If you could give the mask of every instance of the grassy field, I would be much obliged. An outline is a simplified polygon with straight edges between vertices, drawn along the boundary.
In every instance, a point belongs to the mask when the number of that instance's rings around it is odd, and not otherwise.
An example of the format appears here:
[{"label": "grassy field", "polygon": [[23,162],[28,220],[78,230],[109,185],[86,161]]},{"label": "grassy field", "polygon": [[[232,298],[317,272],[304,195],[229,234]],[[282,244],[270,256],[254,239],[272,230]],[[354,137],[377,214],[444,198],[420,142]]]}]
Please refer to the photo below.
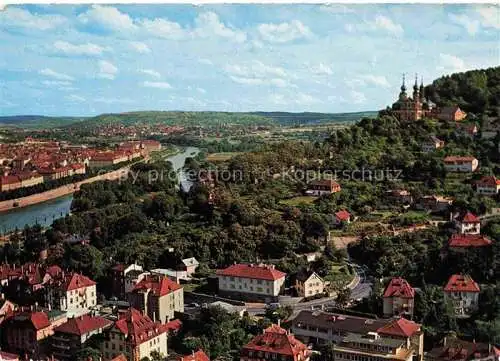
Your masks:
[{"label": "grassy field", "polygon": [[207,155],[206,159],[210,162],[220,162],[227,161],[236,156],[243,153],[239,152],[222,152],[220,153],[211,153]]},{"label": "grassy field", "polygon": [[297,206],[301,204],[312,204],[317,198],[318,197],[308,196],[298,196],[300,197],[296,197],[289,199],[280,201],[281,204],[283,204],[291,206]]},{"label": "grassy field", "polygon": [[331,269],[329,273],[324,277],[325,281],[329,281],[335,287],[333,288],[341,289],[351,282],[354,276],[348,266],[343,264],[334,264]]}]

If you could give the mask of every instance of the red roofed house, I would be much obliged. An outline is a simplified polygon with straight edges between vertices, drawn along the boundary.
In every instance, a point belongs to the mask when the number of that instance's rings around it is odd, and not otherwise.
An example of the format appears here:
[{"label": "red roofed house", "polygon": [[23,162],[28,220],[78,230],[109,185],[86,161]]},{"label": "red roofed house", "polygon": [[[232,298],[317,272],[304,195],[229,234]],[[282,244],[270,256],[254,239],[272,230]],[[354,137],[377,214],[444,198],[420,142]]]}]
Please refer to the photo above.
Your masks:
[{"label": "red roofed house", "polygon": [[158,322],[153,322],[150,318],[134,308],[130,308],[122,315],[106,333],[106,339],[103,343],[102,352],[103,360],[110,360],[122,353],[128,361],[140,361],[145,357],[149,357],[154,350],[165,356],[167,355],[167,337],[168,331],[165,326]]},{"label": "red roofed house", "polygon": [[351,222],[351,215],[348,211],[344,210],[341,210],[335,213],[335,223],[338,225],[345,223],[347,223],[347,224]]},{"label": "red roofed house", "polygon": [[500,348],[490,344],[474,342],[470,342],[453,337],[444,338],[442,346],[435,347],[426,354],[426,360],[433,361],[498,361],[500,358]]},{"label": "red roofed house", "polygon": [[77,273],[66,273],[62,272],[59,276],[52,280],[47,285],[47,303],[51,305],[53,308],[68,312],[68,316],[85,314],[89,312],[89,308],[97,305],[96,283],[94,281],[87,277]]},{"label": "red roofed house", "polygon": [[175,318],[175,312],[184,312],[184,295],[182,286],[165,276],[161,275],[145,275],[127,295],[129,302],[131,306],[142,311],[155,321],[159,321],[165,323]]},{"label": "red roofed house", "polygon": [[481,180],[476,181],[476,189],[477,193],[485,195],[494,195],[499,193],[500,187],[500,179],[498,179],[494,176],[485,176],[480,179]]},{"label": "red roofed house", "polygon": [[437,117],[439,120],[448,121],[459,121],[464,120],[467,115],[465,112],[460,109],[458,105],[454,105],[456,106],[452,106],[440,108]]},{"label": "red roofed house", "polygon": [[454,219],[455,226],[461,234],[480,234],[480,220],[477,216],[470,212],[467,212],[460,215]]},{"label": "red roofed house", "polygon": [[477,169],[478,165],[478,161],[475,157],[469,156],[449,156],[444,159],[444,166],[447,171],[452,172],[473,172]]},{"label": "red roofed house", "polygon": [[128,265],[118,264],[112,267],[111,271],[112,285],[112,294],[117,297],[121,299],[125,298],[127,292],[131,291],[137,282],[138,280],[138,275],[144,272],[142,266],[138,265],[134,263],[135,264]]},{"label": "red roofed house", "polygon": [[464,315],[471,311],[477,309],[480,290],[479,285],[468,275],[460,275],[456,274],[451,276],[448,282],[444,288],[444,293],[446,298],[451,300],[455,308],[455,312],[459,315]]},{"label": "red roofed house", "polygon": [[282,360],[297,361],[308,361],[310,358],[310,352],[305,344],[296,339],[294,336],[284,329],[277,325],[273,325],[264,330],[264,333],[256,336],[246,345],[242,349],[240,353],[240,361]]},{"label": "red roofed house", "polygon": [[269,302],[277,300],[285,281],[286,274],[280,271],[275,269],[274,265],[266,265],[262,264],[258,265],[250,264],[235,264],[225,269],[217,271],[219,290],[219,294],[229,296],[234,296],[239,298]]},{"label": "red roofed house", "polygon": [[410,318],[413,317],[415,291],[405,279],[399,277],[397,278],[392,278],[384,292],[383,299],[383,312],[385,317],[389,317],[403,315],[408,315]]},{"label": "red roofed house", "polygon": [[323,344],[331,342],[335,344],[335,360],[356,360],[360,361],[364,358],[375,360],[410,361],[423,361],[423,353],[424,333],[421,329],[421,325],[403,318],[383,319],[374,319],[349,315],[336,314],[312,310],[301,310],[291,322],[294,335],[307,343]]},{"label": "red roofed house", "polygon": [[52,337],[52,347],[53,355],[59,360],[66,360],[71,361],[76,359],[78,351],[82,349],[85,343],[94,335],[101,334],[104,330],[112,325],[112,321],[106,319],[98,316],[92,316],[87,314],[79,317],[70,318],[63,324],[55,328],[54,329],[54,334]]},{"label": "red roofed house", "polygon": [[463,251],[473,247],[486,247],[491,245],[492,241],[484,235],[474,234],[453,234],[449,240],[448,247],[456,251]]},{"label": "red roofed house", "polygon": [[20,359],[18,355],[16,354],[9,353],[1,351],[0,352],[0,361],[20,361]]},{"label": "red roofed house", "polygon": [[335,193],[340,191],[341,189],[340,185],[335,181],[331,179],[327,179],[323,180],[314,180],[308,184],[306,194],[316,196],[327,195]]},{"label": "red roofed house", "polygon": [[42,312],[20,311],[9,317],[2,323],[2,344],[5,350],[11,352],[21,355],[36,356],[45,354],[48,348],[46,342],[49,336],[53,335],[53,329],[66,321],[65,315],[59,312],[54,312],[48,313]]},{"label": "red roofed house", "polygon": [[202,351],[201,349],[195,352],[194,352],[190,355],[183,356],[179,357],[177,361],[210,361],[210,359],[203,350]]}]

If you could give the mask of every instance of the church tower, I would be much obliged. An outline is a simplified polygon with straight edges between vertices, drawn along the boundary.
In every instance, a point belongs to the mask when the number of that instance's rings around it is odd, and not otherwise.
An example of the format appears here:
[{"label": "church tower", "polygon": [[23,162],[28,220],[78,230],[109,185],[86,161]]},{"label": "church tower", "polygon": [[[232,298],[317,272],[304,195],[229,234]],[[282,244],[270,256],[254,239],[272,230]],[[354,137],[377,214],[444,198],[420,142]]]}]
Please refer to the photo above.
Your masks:
[{"label": "church tower", "polygon": [[419,101],[419,93],[418,80],[418,76],[416,73],[415,78],[415,82],[413,88],[413,99],[415,102]]},{"label": "church tower", "polygon": [[420,99],[422,102],[425,98],[424,91],[423,78],[422,76],[421,80],[420,89],[419,88]]},{"label": "church tower", "polygon": [[405,75],[403,72],[402,82],[401,91],[399,95],[399,100],[404,101],[407,99],[406,89],[405,82]]}]

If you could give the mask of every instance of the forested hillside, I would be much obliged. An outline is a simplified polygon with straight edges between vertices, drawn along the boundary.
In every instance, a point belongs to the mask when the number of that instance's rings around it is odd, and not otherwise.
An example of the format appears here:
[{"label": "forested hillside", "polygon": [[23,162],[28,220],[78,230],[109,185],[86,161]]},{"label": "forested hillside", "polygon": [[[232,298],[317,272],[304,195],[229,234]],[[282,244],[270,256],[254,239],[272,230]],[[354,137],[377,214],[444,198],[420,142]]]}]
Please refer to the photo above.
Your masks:
[{"label": "forested hillside", "polygon": [[495,67],[482,70],[475,70],[444,76],[433,81],[433,83],[425,88],[425,94],[434,102],[440,106],[457,104],[467,112],[471,112],[476,114],[488,112],[491,116],[500,105],[500,67]]}]

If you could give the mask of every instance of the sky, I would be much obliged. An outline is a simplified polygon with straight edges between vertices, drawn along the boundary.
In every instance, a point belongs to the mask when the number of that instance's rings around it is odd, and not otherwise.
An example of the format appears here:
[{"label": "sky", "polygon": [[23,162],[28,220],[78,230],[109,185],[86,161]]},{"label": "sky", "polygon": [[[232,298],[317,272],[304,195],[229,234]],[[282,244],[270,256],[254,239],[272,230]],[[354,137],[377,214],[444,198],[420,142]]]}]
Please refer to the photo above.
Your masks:
[{"label": "sky", "polygon": [[380,5],[269,5],[249,4],[217,5],[141,5],[40,5],[8,6],[0,12],[0,115],[32,114],[58,116],[90,116],[103,113],[145,110],[284,111],[349,112],[381,109],[394,101],[398,94],[403,72],[412,85],[416,74],[427,83],[444,74],[500,65],[500,7],[493,5],[426,4]]}]

